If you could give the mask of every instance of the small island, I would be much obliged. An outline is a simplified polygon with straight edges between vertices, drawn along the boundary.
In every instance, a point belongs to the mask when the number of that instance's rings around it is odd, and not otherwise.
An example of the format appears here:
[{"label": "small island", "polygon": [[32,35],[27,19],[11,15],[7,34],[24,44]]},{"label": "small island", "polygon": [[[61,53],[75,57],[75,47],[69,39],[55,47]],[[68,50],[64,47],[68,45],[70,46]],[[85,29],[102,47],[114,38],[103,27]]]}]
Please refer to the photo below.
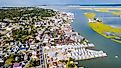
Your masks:
[{"label": "small island", "polygon": [[88,19],[89,23],[89,26],[95,31],[101,35],[112,40],[116,42],[121,43],[121,28],[119,28],[113,27],[103,23],[99,18],[95,18],[96,14],[94,13],[85,13],[85,15]]}]

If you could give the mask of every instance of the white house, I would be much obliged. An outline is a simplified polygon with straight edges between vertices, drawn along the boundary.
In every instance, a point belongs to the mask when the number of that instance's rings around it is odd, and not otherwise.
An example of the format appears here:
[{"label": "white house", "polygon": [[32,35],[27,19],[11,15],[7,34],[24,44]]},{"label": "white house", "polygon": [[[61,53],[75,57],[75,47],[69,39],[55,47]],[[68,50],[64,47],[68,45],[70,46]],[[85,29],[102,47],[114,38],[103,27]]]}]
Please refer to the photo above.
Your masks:
[{"label": "white house", "polygon": [[43,22],[35,22],[35,27],[40,27],[41,26]]},{"label": "white house", "polygon": [[88,19],[89,22],[96,22],[96,21],[92,19]]}]

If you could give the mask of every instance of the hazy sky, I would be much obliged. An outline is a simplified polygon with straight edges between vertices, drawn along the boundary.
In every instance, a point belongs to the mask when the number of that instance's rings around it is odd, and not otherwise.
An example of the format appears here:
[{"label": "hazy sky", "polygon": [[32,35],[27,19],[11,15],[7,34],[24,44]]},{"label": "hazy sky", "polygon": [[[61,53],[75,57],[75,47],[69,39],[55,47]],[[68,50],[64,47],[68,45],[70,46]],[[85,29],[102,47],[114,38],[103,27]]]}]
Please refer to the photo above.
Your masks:
[{"label": "hazy sky", "polygon": [[91,3],[89,4],[100,3],[120,3],[121,5],[121,0],[0,0],[0,6],[35,6],[45,4],[64,4],[62,3],[67,4],[88,4]]}]

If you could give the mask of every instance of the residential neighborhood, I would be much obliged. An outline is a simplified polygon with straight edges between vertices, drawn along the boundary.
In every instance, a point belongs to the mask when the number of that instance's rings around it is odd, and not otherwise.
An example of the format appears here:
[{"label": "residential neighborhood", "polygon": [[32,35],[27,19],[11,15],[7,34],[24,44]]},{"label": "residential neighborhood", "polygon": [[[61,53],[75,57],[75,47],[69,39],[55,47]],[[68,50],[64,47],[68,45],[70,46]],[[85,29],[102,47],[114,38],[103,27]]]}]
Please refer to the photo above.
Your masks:
[{"label": "residential neighborhood", "polygon": [[107,54],[101,50],[94,50],[95,45],[82,36],[77,32],[75,32],[71,26],[71,22],[72,23],[74,18],[74,14],[69,12],[65,12],[55,11],[51,9],[36,8],[30,7],[31,8],[24,7],[26,8],[6,8],[0,9],[0,54],[0,68],[45,68],[77,68],[76,61],[77,60],[82,60],[95,58],[108,56],[107,55]]}]

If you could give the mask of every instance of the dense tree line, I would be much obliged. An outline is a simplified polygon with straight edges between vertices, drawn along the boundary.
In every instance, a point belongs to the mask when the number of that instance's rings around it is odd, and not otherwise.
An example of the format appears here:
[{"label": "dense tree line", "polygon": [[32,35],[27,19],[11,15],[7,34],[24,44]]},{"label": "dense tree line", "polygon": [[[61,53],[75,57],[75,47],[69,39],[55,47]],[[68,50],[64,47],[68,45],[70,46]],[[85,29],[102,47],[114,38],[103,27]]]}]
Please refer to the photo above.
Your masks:
[{"label": "dense tree line", "polygon": [[36,8],[8,8],[4,9],[0,9],[0,21],[4,21],[2,20],[7,18],[8,19],[14,20],[12,19],[18,17],[16,18],[20,18],[26,15],[27,16],[32,17],[37,16],[46,17],[50,17],[55,15],[56,14],[55,11],[54,11],[50,9]]}]

